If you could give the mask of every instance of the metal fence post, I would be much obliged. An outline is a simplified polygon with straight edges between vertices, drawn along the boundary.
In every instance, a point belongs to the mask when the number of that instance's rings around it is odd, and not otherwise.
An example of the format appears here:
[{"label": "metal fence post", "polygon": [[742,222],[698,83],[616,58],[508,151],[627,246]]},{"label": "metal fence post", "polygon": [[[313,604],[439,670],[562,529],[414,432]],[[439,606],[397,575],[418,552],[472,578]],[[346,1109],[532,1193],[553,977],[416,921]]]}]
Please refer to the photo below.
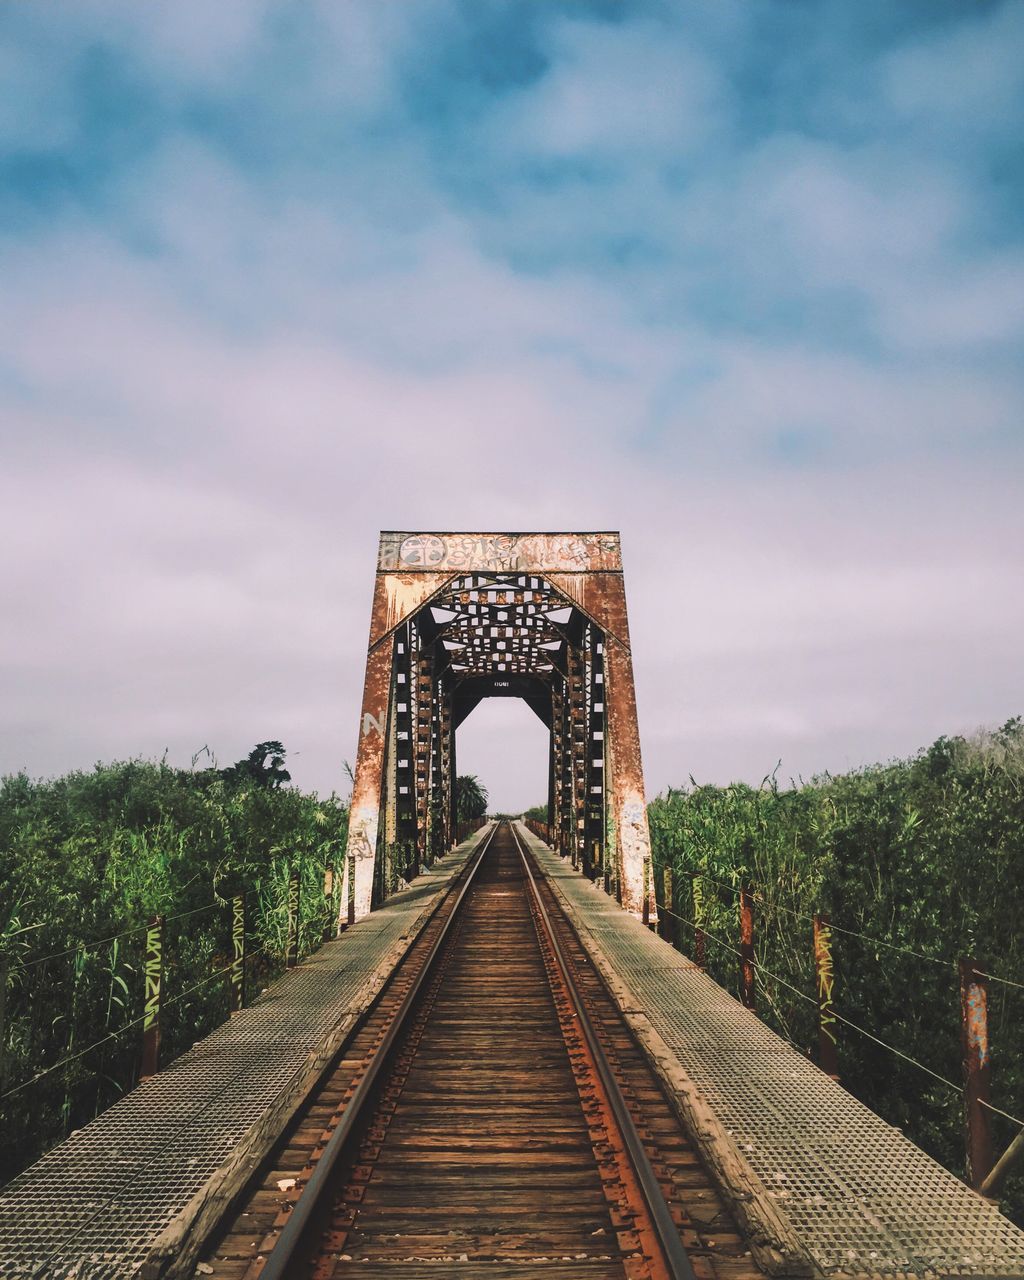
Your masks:
[{"label": "metal fence post", "polygon": [[232,996],[231,1013],[236,1013],[244,1008],[246,993],[246,904],[244,892],[232,898],[232,961],[230,973]]},{"label": "metal fence post", "polygon": [[300,887],[299,874],[294,871],[289,875],[287,906],[287,924],[288,928],[287,939],[286,966],[290,968],[297,964],[298,956],[298,933],[300,894]]},{"label": "metal fence post", "polygon": [[674,915],[675,905],[673,887],[673,874],[671,865],[666,865],[662,871],[662,896],[663,912],[659,919],[659,933],[662,938],[674,945]]},{"label": "metal fence post", "polygon": [[650,904],[651,874],[652,868],[650,859],[646,858],[643,861],[643,890],[642,913],[642,923],[650,929]]},{"label": "metal fence post", "polygon": [[964,1089],[966,1166],[967,1180],[973,1188],[980,1189],[992,1168],[993,1158],[989,1116],[985,1103],[989,1102],[991,1069],[987,1020],[987,992],[985,979],[978,970],[975,958],[962,958],[959,963]]},{"label": "metal fence post", "polygon": [[707,967],[706,954],[706,935],[703,927],[704,921],[704,894],[700,874],[692,874],[691,879],[691,886],[693,906],[694,932],[694,961],[698,968],[706,972]]},{"label": "metal fence post", "polygon": [[146,952],[144,966],[145,993],[143,1023],[143,1048],[140,1078],[144,1081],[159,1072],[159,1060],[163,974],[164,916],[159,914],[152,917],[146,930]]},{"label": "metal fence post", "polygon": [[333,867],[327,864],[324,873],[323,891],[324,895],[325,921],[322,938],[323,942],[328,942],[335,934],[335,913],[333,909],[333,898],[335,875]]},{"label": "metal fence post", "polygon": [[834,1080],[839,1080],[836,1028],[837,1023],[833,1010],[834,982],[834,966],[832,948],[833,939],[829,915],[817,912],[813,917],[813,940],[818,1010],[819,1045],[819,1067]]},{"label": "metal fence post", "polygon": [[741,999],[744,1006],[751,1010],[755,1010],[756,1000],[753,898],[752,891],[748,885],[740,889],[740,959]]}]

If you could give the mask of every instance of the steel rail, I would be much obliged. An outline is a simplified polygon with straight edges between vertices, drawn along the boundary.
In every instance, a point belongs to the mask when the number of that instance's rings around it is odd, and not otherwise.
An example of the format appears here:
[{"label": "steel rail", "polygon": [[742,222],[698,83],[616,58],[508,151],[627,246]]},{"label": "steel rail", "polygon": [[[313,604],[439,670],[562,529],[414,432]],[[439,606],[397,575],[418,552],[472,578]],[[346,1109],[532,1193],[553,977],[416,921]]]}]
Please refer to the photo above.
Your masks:
[{"label": "steel rail", "polygon": [[514,824],[510,823],[531,890],[556,960],[571,998],[582,1030],[644,1197],[667,1270],[673,1280],[696,1280],[695,1273],[684,1248],[670,1209],[607,1057],[576,984],[546,909],[521,840]]},{"label": "steel rail", "polygon": [[[305,1231],[336,1165],[360,1118],[360,1114],[409,1015],[481,863],[500,825],[496,822],[481,845],[456,897],[451,909],[410,987],[367,1066],[345,1109],[344,1114],[325,1145],[313,1171],[292,1208],[287,1222],[282,1229],[260,1272],[261,1280],[294,1280],[295,1273],[290,1267],[302,1242]],[[435,910],[434,916],[449,899],[446,894]]]}]

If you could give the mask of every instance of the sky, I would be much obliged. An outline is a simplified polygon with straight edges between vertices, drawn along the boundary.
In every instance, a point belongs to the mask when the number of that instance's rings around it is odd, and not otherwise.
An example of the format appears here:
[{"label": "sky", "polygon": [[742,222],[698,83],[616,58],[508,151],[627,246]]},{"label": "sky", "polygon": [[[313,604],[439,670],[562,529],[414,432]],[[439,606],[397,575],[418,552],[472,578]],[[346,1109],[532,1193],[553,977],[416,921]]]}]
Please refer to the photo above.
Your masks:
[{"label": "sky", "polygon": [[[228,764],[268,737],[283,740],[298,785],[345,794],[353,755],[379,529],[621,529],[648,793],[684,783],[798,777],[858,767],[1024,712],[1024,422],[1024,58],[1024,4],[989,0],[708,0],[704,3],[464,0],[178,0],[172,5],[73,0],[0,8],[0,771],[45,775],[139,754],[186,765],[204,746]],[[544,800],[544,731],[524,707],[498,701],[480,707],[460,733],[459,764],[489,785],[495,807],[513,810]]]}]

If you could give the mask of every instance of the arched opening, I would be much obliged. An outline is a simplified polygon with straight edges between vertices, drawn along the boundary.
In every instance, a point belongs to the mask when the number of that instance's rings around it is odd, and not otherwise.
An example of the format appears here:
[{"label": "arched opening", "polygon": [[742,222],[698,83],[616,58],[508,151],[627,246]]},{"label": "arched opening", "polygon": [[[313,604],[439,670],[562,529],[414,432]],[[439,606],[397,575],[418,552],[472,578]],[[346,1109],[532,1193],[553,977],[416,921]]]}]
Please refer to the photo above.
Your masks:
[{"label": "arched opening", "polygon": [[487,790],[489,813],[519,814],[536,805],[548,805],[550,731],[534,712],[521,698],[486,698],[471,712],[457,732],[458,773],[475,775]]}]

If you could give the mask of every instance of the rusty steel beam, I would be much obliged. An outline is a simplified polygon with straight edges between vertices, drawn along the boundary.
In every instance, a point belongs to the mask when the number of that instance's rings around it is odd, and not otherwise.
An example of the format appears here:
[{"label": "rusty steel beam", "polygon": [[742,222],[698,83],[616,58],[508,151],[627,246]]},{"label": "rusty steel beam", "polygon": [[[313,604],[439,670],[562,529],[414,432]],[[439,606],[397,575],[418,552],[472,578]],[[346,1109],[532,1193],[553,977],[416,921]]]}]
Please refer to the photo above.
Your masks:
[{"label": "rusty steel beam", "polygon": [[[351,918],[360,918],[388,891],[393,869],[383,864],[390,856],[404,869],[412,850],[421,863],[451,842],[457,825],[452,811],[457,727],[483,697],[522,697],[549,728],[549,824],[556,847],[591,875],[613,884],[626,910],[656,918],[650,869],[650,851],[619,539],[616,533],[472,533],[387,531],[381,534],[367,660],[345,874],[353,877]],[[347,878],[342,887],[342,904],[349,898]]]},{"label": "rusty steel beam", "polygon": [[347,856],[354,878],[354,918],[359,919],[370,911],[379,823],[385,749],[385,735],[388,719],[393,643],[379,645],[368,654],[361,711],[357,757],[350,810]]}]

